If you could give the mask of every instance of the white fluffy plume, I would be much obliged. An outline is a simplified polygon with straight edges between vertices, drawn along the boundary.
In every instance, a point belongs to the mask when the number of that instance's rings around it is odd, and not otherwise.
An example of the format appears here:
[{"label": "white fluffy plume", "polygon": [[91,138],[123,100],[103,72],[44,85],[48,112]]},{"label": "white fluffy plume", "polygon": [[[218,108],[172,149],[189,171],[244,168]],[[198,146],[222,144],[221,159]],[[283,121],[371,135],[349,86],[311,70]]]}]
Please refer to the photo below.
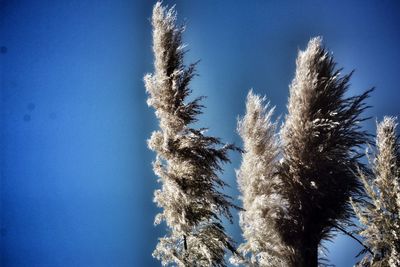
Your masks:
[{"label": "white fluffy plume", "polygon": [[366,254],[359,266],[385,266],[396,267],[400,266],[400,165],[400,160],[398,138],[396,134],[396,119],[392,117],[386,117],[377,125],[376,148],[374,157],[371,161],[372,169],[372,173],[366,173],[360,172],[360,178],[364,186],[367,197],[367,199],[358,203],[352,203],[357,216],[362,224],[360,235],[364,237],[365,243],[373,253],[373,255]]},{"label": "white fluffy plume", "polygon": [[156,190],[154,200],[163,211],[154,219],[156,224],[165,221],[169,229],[168,235],[160,239],[153,256],[160,260],[163,265],[175,264],[181,266],[226,266],[224,257],[226,250],[235,251],[231,240],[227,235],[221,223],[221,215],[231,220],[230,208],[235,207],[230,201],[229,197],[218,191],[226,184],[217,176],[222,170],[221,164],[229,161],[227,154],[229,150],[236,149],[234,145],[223,145],[218,138],[204,135],[204,129],[195,129],[190,127],[191,123],[197,120],[196,116],[201,113],[200,97],[189,102],[187,98],[190,94],[189,84],[195,73],[195,63],[185,67],[183,60],[185,51],[182,42],[183,27],[176,26],[176,13],[174,8],[167,10],[159,2],[154,6],[152,19],[153,31],[154,73],[145,76],[145,86],[149,95],[148,105],[154,108],[160,123],[160,130],[154,132],[148,142],[149,147],[158,154],[153,166],[154,171],[162,185],[161,189]]},{"label": "white fluffy plume", "polygon": [[246,109],[246,114],[238,123],[238,131],[243,140],[244,148],[241,167],[237,172],[237,176],[240,192],[241,190],[244,211],[240,211],[240,225],[242,229],[245,242],[241,244],[238,250],[242,256],[232,257],[231,262],[238,264],[245,264],[253,266],[287,266],[284,260],[286,247],[282,245],[277,226],[278,218],[281,217],[285,207],[283,200],[280,194],[280,189],[281,185],[277,173],[277,159],[279,152],[278,142],[276,134],[276,123],[272,121],[272,116],[274,108],[269,109],[269,104],[265,104],[265,98],[255,95],[250,91],[247,96]]}]

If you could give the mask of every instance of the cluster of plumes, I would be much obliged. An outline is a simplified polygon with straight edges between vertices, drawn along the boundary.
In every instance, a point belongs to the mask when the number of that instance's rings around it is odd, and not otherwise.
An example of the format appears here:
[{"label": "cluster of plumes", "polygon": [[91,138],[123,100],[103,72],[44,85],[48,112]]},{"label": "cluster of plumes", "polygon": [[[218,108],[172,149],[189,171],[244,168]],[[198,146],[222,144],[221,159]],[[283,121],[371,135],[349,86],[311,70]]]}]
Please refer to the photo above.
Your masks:
[{"label": "cluster of plumes", "polygon": [[201,112],[200,97],[191,101],[186,100],[190,94],[189,83],[195,74],[195,64],[185,66],[183,60],[185,50],[182,44],[182,35],[185,28],[176,26],[176,13],[173,8],[166,10],[159,1],[154,7],[152,19],[153,31],[153,48],[155,59],[154,65],[155,69],[154,73],[145,75],[145,86],[149,95],[148,104],[154,108],[160,123],[160,130],[153,133],[148,143],[150,148],[158,154],[153,166],[154,170],[162,185],[161,190],[156,190],[154,200],[158,206],[162,208],[162,212],[156,216],[155,224],[165,221],[170,230],[168,235],[160,239],[153,256],[160,260],[163,265],[174,264],[181,266],[225,266],[224,254],[226,250],[235,251],[231,239],[227,236],[221,223],[221,215],[231,220],[230,208],[235,207],[230,201],[229,197],[217,191],[226,185],[217,175],[222,171],[221,164],[229,161],[227,154],[229,150],[236,149],[233,145],[223,145],[218,138],[206,136],[204,133],[206,129],[194,129],[189,126]]},{"label": "cluster of plumes", "polygon": [[245,242],[239,246],[238,251],[240,254],[232,257],[231,262],[237,265],[242,264],[249,266],[271,266],[276,267],[283,266],[287,266],[284,257],[288,248],[283,245],[277,230],[277,226],[278,218],[282,217],[285,212],[285,205],[280,193],[281,186],[277,172],[279,149],[276,133],[276,122],[272,122],[272,117],[274,108],[269,108],[269,104],[264,105],[265,99],[255,95],[250,91],[247,96],[246,109],[246,114],[238,123],[238,131],[243,140],[244,150],[241,167],[237,172],[238,183],[242,196],[243,206],[244,210],[239,213],[240,219],[240,225],[242,229]]},{"label": "cluster of plumes", "polygon": [[290,94],[288,104],[288,113],[281,131],[283,157],[280,174],[283,185],[283,197],[288,203],[288,209],[287,216],[282,219],[279,230],[285,243],[293,248],[294,255],[290,256],[292,266],[318,266],[318,249],[320,242],[331,237],[332,229],[336,226],[348,221],[352,213],[349,197],[360,194],[361,186],[356,175],[357,169],[364,166],[358,161],[362,155],[359,148],[369,141],[369,136],[366,132],[361,130],[361,114],[366,107],[364,101],[368,96],[370,91],[348,98],[344,96],[347,90],[351,73],[343,76],[340,73],[341,69],[337,69],[332,55],[323,48],[321,38],[317,37],[310,40],[306,51],[300,51],[296,63],[296,72],[295,77],[290,86]]},{"label": "cluster of plumes", "polygon": [[386,267],[384,266],[396,267],[400,266],[400,159],[400,154],[398,139],[396,132],[396,119],[391,117],[385,117],[383,121],[377,125],[376,148],[375,155],[370,161],[372,168],[372,172],[359,172],[361,180],[364,186],[367,198],[357,203],[352,203],[357,216],[362,224],[361,230],[359,234],[365,238],[365,244],[372,250],[373,255],[367,253],[359,265],[364,266]]},{"label": "cluster of plumes", "polygon": [[[369,137],[361,128],[360,123],[363,119],[359,117],[365,108],[364,100],[368,97],[369,91],[361,95],[348,98],[344,96],[348,88],[348,84],[351,74],[341,76],[332,57],[322,46],[321,38],[315,38],[310,41],[306,50],[299,52],[295,77],[291,85],[287,116],[280,132],[280,148],[275,137],[275,124],[271,122],[271,112],[262,107],[261,99],[250,93],[247,102],[247,114],[239,123],[239,131],[244,143],[245,151],[238,175],[238,181],[243,197],[243,203],[245,211],[241,213],[241,224],[246,242],[239,247],[243,254],[250,253],[250,259],[243,259],[260,266],[277,266],[316,267],[318,263],[318,251],[321,241],[332,237],[332,229],[349,220],[352,214],[349,198],[361,192],[361,185],[355,174],[358,168],[365,168],[358,162],[361,155],[359,147],[368,142]],[[281,152],[280,161],[276,159]]]},{"label": "cluster of plumes", "polygon": [[[244,144],[242,163],[237,175],[244,209],[239,212],[244,241],[236,252],[232,241],[225,232],[221,222],[221,215],[232,221],[230,208],[235,207],[230,198],[219,191],[226,185],[217,175],[222,171],[221,164],[229,162],[228,151],[238,149],[232,145],[223,145],[218,138],[206,136],[205,129],[195,129],[190,126],[201,112],[200,97],[189,102],[189,84],[195,74],[196,63],[185,67],[183,60],[185,49],[182,43],[183,27],[176,26],[176,14],[173,8],[167,10],[159,2],[154,6],[152,21],[153,29],[154,73],[145,76],[146,89],[149,94],[148,105],[153,107],[160,122],[160,130],[153,133],[148,143],[150,148],[158,154],[153,166],[162,188],[156,191],[154,200],[163,211],[155,217],[155,224],[165,221],[170,230],[168,235],[160,239],[153,256],[159,259],[163,265],[175,264],[179,266],[226,266],[224,258],[227,249],[234,253],[231,262],[251,266],[261,266],[318,267],[318,251],[321,241],[331,238],[333,231],[349,221],[353,214],[351,203],[365,228],[359,233],[366,238],[366,242],[373,252],[373,257],[366,257],[361,264],[369,264],[373,266],[399,266],[400,241],[400,209],[399,152],[395,130],[396,124],[394,118],[386,118],[378,127],[377,144],[378,148],[371,173],[360,161],[360,147],[369,142],[369,135],[361,129],[362,112],[367,108],[364,103],[371,90],[354,97],[345,98],[351,74],[341,75],[332,56],[323,48],[321,38],[311,39],[306,50],[299,52],[295,77],[291,85],[287,116],[279,134],[276,122],[272,121],[273,110],[265,103],[265,99],[250,92],[247,97],[246,114],[238,123],[238,130]],[[362,183],[368,196],[368,201],[350,202],[352,196],[358,197],[364,193]]]}]

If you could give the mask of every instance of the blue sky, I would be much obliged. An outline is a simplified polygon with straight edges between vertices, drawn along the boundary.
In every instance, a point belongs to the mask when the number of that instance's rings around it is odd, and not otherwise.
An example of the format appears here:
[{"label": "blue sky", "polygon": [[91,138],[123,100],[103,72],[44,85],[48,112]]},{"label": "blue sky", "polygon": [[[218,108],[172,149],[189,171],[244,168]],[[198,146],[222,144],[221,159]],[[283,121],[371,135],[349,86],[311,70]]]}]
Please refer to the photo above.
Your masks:
[{"label": "blue sky", "polygon": [[[1,266],[160,266],[150,255],[160,237],[165,233],[165,226],[153,227],[153,219],[157,209],[152,201],[153,192],[158,186],[150,165],[155,155],[147,149],[146,140],[158,126],[153,110],[147,108],[142,76],[152,71],[151,28],[149,20],[154,1],[91,0],[83,1],[30,1],[4,0],[0,2],[1,134],[0,144],[1,170],[1,232]],[[364,125],[373,134],[375,118],[382,119],[383,115],[399,115],[398,71],[400,67],[400,5],[395,1],[204,1],[163,1],[168,5],[176,4],[180,22],[187,22],[184,40],[190,50],[186,58],[188,63],[201,59],[198,69],[200,75],[192,82],[193,96],[206,95],[204,114],[200,116],[199,126],[210,128],[209,134],[221,137],[224,142],[242,143],[235,132],[237,116],[243,114],[245,97],[249,89],[266,96],[276,108],[277,115],[285,114],[289,84],[294,74],[297,51],[304,48],[311,37],[321,35],[344,73],[356,69],[348,95],[358,94],[373,86],[377,86],[368,102],[372,107],[365,115],[374,117]],[[327,246],[330,251],[328,258],[338,267],[351,266],[359,249],[356,243],[345,237],[339,237]],[[226,191],[234,197],[238,196],[234,172],[240,163],[240,155],[232,153],[232,164],[225,165],[224,179],[232,186]],[[235,216],[235,224],[226,228],[240,242],[240,230]]]}]

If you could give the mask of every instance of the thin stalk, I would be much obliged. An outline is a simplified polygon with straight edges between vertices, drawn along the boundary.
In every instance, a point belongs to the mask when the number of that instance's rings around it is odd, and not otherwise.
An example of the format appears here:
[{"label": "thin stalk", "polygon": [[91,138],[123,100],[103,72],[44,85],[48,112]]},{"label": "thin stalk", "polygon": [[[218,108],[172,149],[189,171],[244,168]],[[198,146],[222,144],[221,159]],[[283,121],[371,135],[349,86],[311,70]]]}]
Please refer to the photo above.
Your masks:
[{"label": "thin stalk", "polygon": [[184,250],[187,251],[187,244],[186,235],[183,236],[184,240]]}]

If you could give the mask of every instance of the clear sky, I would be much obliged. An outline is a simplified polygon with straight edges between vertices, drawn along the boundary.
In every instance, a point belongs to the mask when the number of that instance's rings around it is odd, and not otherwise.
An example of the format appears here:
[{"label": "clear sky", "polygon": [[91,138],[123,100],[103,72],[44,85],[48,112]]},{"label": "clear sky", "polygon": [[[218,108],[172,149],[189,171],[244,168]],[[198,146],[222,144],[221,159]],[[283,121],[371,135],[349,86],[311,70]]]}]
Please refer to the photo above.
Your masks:
[{"label": "clear sky", "polygon": [[[146,104],[146,95],[142,80],[144,74],[152,71],[151,28],[149,19],[154,1],[92,0],[53,1],[1,0],[0,4],[1,132],[0,146],[1,166],[1,225],[0,266],[95,266],[160,266],[159,262],[150,257],[158,238],[165,234],[165,226],[152,226],[157,209],[152,201],[153,191],[159,186],[151,169],[151,162],[155,156],[146,146],[146,140],[158,126],[154,113]],[[197,76],[191,85],[195,96],[206,95],[204,114],[200,116],[199,126],[210,128],[209,134],[221,137],[223,141],[242,144],[235,131],[237,116],[243,114],[245,97],[249,89],[267,96],[276,109],[277,115],[285,115],[289,84],[293,77],[298,49],[304,49],[310,37],[321,35],[345,73],[355,69],[349,95],[358,94],[373,86],[377,88],[367,103],[372,106],[365,115],[374,117],[364,125],[373,134],[375,118],[382,119],[383,115],[398,115],[400,110],[398,80],[400,65],[400,4],[396,1],[212,1],[168,1],[164,4],[176,4],[179,21],[188,23],[184,39],[190,50],[187,55],[187,63],[201,59]],[[330,251],[327,256],[338,267],[352,266],[359,247],[346,237],[339,237],[327,245]],[[237,199],[238,194],[234,171],[240,165],[240,154],[231,153],[232,164],[225,165],[224,179],[232,186],[226,192]],[[240,231],[236,215],[234,224],[226,229],[240,242]]]}]

